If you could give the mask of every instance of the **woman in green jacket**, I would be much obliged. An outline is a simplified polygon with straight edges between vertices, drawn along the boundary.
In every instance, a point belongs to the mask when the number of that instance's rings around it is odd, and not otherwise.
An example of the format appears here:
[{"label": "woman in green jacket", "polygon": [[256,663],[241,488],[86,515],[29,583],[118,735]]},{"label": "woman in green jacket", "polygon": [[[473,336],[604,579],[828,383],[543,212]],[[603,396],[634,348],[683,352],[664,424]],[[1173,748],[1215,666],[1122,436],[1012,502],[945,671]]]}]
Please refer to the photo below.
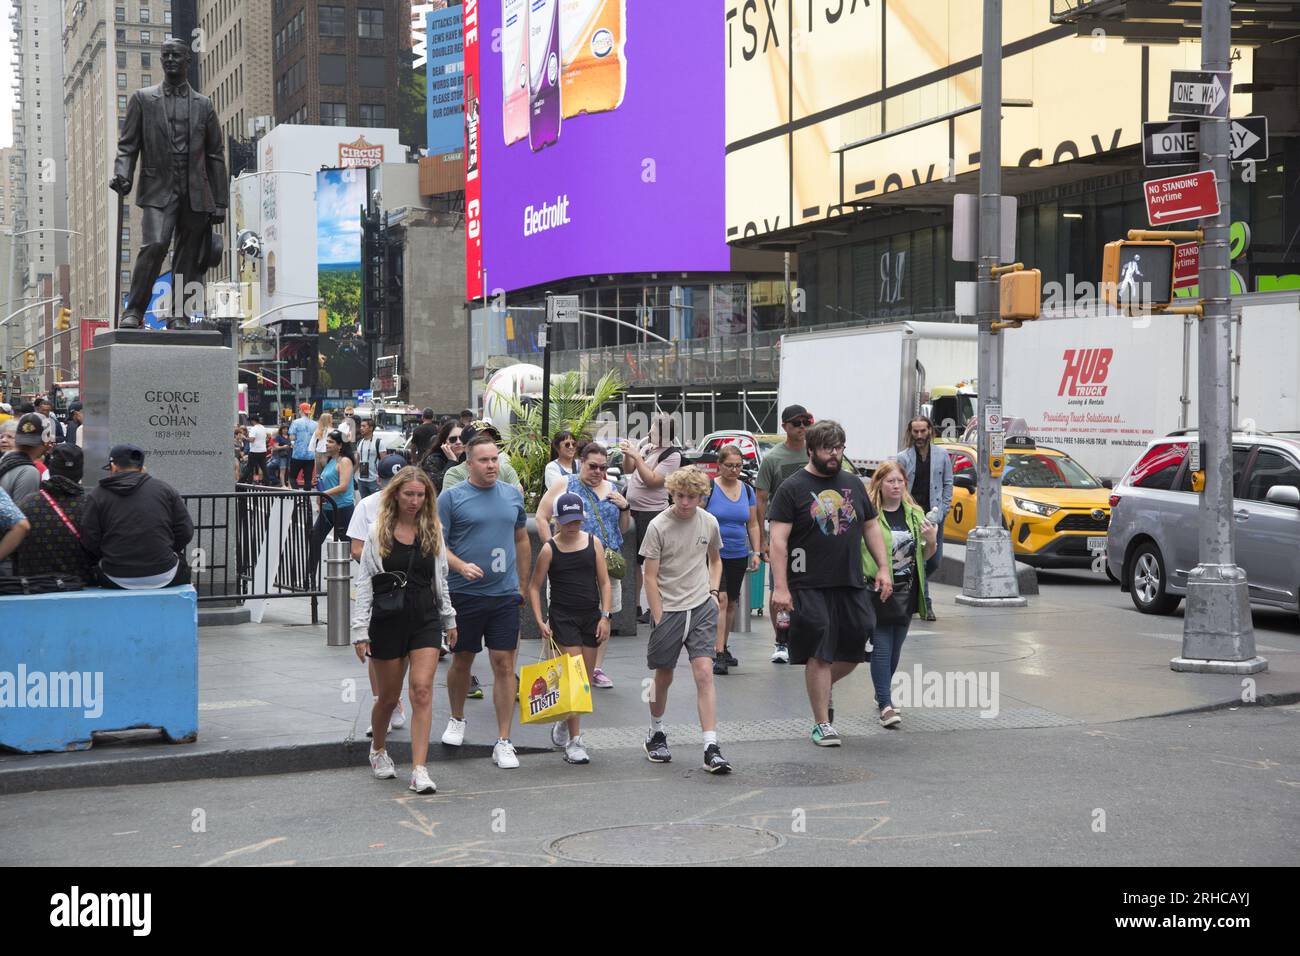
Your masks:
[{"label": "woman in green jacket", "polygon": [[[872,595],[877,625],[872,636],[870,669],[882,727],[897,727],[902,718],[892,703],[891,682],[897,667],[912,615],[926,612],[924,564],[937,550],[937,527],[926,519],[925,514],[909,495],[905,473],[895,461],[886,461],[876,468],[868,486],[868,495],[878,512],[886,550],[892,557],[893,595],[884,603]],[[877,574],[876,564],[864,545],[862,549],[863,569],[869,581]],[[918,556],[918,542],[923,552]]]}]

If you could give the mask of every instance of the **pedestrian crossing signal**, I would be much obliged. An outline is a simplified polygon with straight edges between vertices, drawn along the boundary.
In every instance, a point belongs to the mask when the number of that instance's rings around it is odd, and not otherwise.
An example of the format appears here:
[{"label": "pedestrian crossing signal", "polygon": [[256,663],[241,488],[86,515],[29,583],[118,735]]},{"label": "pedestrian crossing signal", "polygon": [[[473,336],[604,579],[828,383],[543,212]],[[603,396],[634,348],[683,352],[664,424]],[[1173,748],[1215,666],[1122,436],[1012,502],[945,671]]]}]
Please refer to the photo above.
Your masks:
[{"label": "pedestrian crossing signal", "polygon": [[1119,308],[1138,308],[1170,305],[1174,297],[1173,291],[1175,242],[1171,240],[1121,240],[1108,243],[1104,246],[1102,285],[1102,299],[1108,305]]}]

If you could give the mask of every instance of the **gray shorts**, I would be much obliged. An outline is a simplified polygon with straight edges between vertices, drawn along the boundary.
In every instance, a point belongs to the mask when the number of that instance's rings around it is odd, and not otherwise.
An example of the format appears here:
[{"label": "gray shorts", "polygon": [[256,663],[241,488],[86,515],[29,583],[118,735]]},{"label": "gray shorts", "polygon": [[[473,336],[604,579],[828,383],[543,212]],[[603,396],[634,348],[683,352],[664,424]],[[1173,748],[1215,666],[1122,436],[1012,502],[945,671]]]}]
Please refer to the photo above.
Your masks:
[{"label": "gray shorts", "polygon": [[713,658],[716,637],[718,606],[715,600],[711,597],[695,608],[683,611],[665,611],[658,625],[652,629],[647,650],[647,663],[649,668],[655,670],[675,667],[680,656],[681,649],[685,644],[690,660],[702,657]]}]

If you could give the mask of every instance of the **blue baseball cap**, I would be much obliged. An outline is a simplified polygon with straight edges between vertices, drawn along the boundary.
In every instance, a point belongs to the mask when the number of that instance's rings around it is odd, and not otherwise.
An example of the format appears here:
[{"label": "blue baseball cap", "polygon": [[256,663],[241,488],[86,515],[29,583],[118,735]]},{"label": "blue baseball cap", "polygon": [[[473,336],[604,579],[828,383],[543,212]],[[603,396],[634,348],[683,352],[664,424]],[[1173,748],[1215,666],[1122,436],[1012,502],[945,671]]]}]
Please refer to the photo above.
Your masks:
[{"label": "blue baseball cap", "polygon": [[558,524],[566,524],[576,521],[581,521],[584,516],[584,508],[582,499],[577,494],[566,493],[559,496],[555,506],[555,519]]}]

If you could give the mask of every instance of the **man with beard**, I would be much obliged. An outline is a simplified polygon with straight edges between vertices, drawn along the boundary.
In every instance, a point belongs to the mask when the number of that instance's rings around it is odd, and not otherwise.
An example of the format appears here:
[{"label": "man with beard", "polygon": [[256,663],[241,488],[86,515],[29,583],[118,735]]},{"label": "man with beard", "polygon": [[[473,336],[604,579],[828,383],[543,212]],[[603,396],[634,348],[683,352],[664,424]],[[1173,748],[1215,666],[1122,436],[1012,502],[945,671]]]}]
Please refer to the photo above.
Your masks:
[{"label": "man with beard", "polygon": [[776,611],[790,611],[789,644],[790,664],[806,664],[805,681],[814,718],[812,741],[820,747],[839,746],[841,741],[830,720],[831,685],[851,673],[865,658],[866,644],[875,624],[861,563],[860,543],[864,540],[879,569],[874,583],[884,601],[892,591],[891,564],[886,562],[882,531],[860,478],[841,470],[846,437],[841,425],[827,419],[806,430],[807,466],[782,482],[769,508],[771,561],[775,581],[772,605]]}]

